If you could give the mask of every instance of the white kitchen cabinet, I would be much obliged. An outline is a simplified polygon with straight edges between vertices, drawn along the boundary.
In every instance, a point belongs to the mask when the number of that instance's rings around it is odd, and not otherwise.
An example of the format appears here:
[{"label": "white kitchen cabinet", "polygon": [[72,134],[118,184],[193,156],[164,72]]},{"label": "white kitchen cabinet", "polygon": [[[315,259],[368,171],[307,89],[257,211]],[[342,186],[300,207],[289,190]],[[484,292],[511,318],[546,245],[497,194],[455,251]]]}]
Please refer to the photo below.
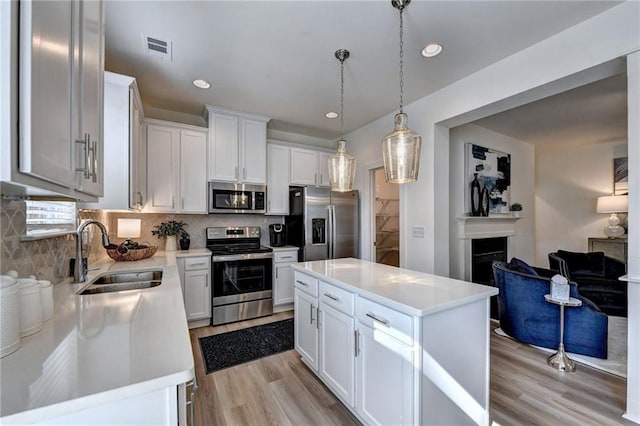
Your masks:
[{"label": "white kitchen cabinet", "polygon": [[294,301],[294,282],[293,273],[291,268],[291,264],[297,262],[298,256],[298,248],[274,248],[273,259],[273,296],[274,312],[289,310]]},{"label": "white kitchen cabinet", "polygon": [[289,215],[289,154],[290,148],[286,146],[271,144],[267,145],[267,208],[266,215]]},{"label": "white kitchen cabinet", "polygon": [[[146,197],[146,142],[144,132],[142,105],[135,78],[105,71],[104,84],[104,156],[105,160],[104,173],[109,178],[104,181],[104,196],[96,203],[86,203],[84,208],[97,209],[125,210],[130,209],[142,210]],[[128,191],[122,190],[129,187]]]},{"label": "white kitchen cabinet", "polygon": [[18,123],[17,139],[12,138],[11,147],[3,151],[2,168],[2,180],[33,188],[40,189],[39,193],[58,194],[93,201],[102,195],[102,152],[103,148],[102,127],[103,22],[103,6],[101,1],[82,1],[32,2],[13,2],[8,8],[15,11],[7,24],[11,27],[11,44],[17,49],[3,52],[10,56],[11,65],[3,77],[12,82],[8,92],[18,100],[8,111],[12,122]]},{"label": "white kitchen cabinet", "polygon": [[406,425],[417,424],[413,420],[413,405],[414,397],[413,374],[414,370],[412,362],[413,356],[413,350],[411,346],[397,340],[384,332],[384,327],[373,328],[359,322],[357,326],[358,340],[357,344],[358,352],[356,358],[356,411],[366,424],[379,425]]},{"label": "white kitchen cabinet", "polygon": [[318,318],[318,306],[317,297],[302,288],[295,273],[294,275],[296,281],[294,295],[294,314],[295,318],[294,327],[294,335],[295,349],[299,353],[306,364],[316,372],[318,368],[318,337],[319,333],[317,320]]},{"label": "white kitchen cabinet", "polygon": [[207,213],[206,172],[206,131],[190,126],[156,120],[147,120],[147,167],[148,173],[147,184],[148,200],[144,212],[200,213]]},{"label": "white kitchen cabinet", "polygon": [[186,316],[189,323],[189,328],[204,326],[210,324],[212,311],[211,277],[211,259],[210,255],[198,255],[178,258],[178,263],[183,293]]},{"label": "white kitchen cabinet", "polygon": [[245,114],[206,105],[209,127],[208,180],[239,183],[266,184],[266,126],[269,118],[261,116]]},{"label": "white kitchen cabinet", "polygon": [[291,148],[290,153],[290,184],[295,185],[299,185],[330,186],[328,174],[328,157],[332,154],[326,152],[302,148]]}]

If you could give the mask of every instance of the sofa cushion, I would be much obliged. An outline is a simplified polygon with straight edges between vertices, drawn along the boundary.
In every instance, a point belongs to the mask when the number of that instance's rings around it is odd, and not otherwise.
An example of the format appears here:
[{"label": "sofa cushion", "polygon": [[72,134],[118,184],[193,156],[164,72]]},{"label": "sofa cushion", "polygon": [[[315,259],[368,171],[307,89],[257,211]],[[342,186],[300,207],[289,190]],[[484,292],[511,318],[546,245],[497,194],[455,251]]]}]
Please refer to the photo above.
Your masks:
[{"label": "sofa cushion", "polygon": [[508,268],[513,271],[536,276],[538,275],[535,269],[523,260],[513,257],[509,263]]},{"label": "sofa cushion", "polygon": [[571,275],[600,276],[604,276],[604,252],[596,252],[582,253],[558,250],[557,255],[562,258],[566,262]]}]

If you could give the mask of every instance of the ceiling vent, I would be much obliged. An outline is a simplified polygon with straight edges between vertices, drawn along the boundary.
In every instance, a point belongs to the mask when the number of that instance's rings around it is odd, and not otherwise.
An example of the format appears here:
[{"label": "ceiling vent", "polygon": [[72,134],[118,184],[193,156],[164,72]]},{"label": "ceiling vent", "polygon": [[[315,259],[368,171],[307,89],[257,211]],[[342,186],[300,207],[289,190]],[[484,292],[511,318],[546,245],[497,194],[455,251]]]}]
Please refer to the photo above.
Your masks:
[{"label": "ceiling vent", "polygon": [[143,41],[145,50],[147,54],[165,59],[172,60],[172,42],[168,40],[164,40],[160,38],[156,37],[152,37],[145,34],[142,34]]}]

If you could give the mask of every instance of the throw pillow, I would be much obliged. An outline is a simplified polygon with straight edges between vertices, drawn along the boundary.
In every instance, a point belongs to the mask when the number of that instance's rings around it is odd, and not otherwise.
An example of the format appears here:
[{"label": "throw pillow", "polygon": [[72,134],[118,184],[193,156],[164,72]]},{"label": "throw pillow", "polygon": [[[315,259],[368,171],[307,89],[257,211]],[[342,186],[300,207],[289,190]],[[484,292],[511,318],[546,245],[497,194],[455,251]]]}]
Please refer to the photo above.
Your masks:
[{"label": "throw pillow", "polygon": [[508,265],[509,269],[513,271],[536,276],[538,275],[534,268],[524,261],[515,257],[513,257]]}]

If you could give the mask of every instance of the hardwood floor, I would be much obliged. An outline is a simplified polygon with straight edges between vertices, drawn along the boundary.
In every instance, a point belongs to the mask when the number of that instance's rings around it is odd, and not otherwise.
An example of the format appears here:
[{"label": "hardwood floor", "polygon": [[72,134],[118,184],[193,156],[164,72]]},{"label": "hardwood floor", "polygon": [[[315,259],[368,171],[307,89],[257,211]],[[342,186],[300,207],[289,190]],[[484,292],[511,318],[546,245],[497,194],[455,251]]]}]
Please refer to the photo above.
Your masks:
[{"label": "hardwood floor", "polygon": [[[269,317],[214,327],[206,327],[190,330],[199,388],[196,393],[195,422],[196,426],[232,425],[359,425],[358,421],[348,411],[300,360],[295,350],[285,352],[206,375],[199,345],[198,338],[292,317],[291,311]],[[494,425],[635,425],[621,417],[624,411],[627,380],[580,364],[575,373],[559,373],[546,365],[547,353],[500,336],[491,332],[491,414]]]}]

